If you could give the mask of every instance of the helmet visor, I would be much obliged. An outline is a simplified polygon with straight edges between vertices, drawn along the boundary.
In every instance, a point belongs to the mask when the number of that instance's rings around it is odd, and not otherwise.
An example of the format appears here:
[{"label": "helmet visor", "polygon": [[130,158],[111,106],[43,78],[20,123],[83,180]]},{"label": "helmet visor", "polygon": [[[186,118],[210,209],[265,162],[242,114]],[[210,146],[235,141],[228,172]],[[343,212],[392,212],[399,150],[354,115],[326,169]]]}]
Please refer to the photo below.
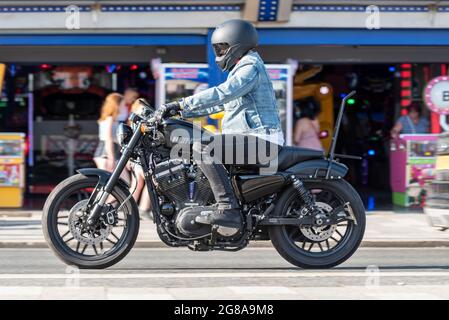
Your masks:
[{"label": "helmet visor", "polygon": [[221,56],[225,55],[229,48],[230,47],[229,44],[225,43],[216,43],[218,44],[213,44],[214,51],[216,56],[219,57],[223,57]]}]

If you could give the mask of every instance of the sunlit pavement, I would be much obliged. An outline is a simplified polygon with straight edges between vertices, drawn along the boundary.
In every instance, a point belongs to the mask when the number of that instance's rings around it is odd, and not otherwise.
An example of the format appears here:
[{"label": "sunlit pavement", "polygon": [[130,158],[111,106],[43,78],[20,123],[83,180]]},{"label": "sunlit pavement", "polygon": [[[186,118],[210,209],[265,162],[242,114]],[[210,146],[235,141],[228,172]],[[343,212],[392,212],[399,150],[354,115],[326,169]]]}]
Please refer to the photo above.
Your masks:
[{"label": "sunlit pavement", "polygon": [[78,270],[64,265],[47,249],[0,249],[0,299],[269,299],[449,299],[449,248],[362,248],[349,260],[337,268],[329,270],[304,270],[293,267],[282,259],[273,248],[252,248],[235,253],[213,252],[194,253],[186,249],[156,249],[135,249],[121,262],[107,270]]}]

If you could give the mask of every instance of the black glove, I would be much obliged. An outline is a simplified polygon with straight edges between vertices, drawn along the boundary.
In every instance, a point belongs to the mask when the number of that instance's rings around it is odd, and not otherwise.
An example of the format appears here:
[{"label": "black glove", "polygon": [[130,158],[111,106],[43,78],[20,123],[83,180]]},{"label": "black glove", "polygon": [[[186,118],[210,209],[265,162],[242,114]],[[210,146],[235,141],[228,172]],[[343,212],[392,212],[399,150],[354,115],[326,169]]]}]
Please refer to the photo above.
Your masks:
[{"label": "black glove", "polygon": [[155,113],[154,116],[159,121],[165,118],[172,117],[177,115],[180,113],[181,107],[178,101],[174,101],[163,105],[158,108]]}]

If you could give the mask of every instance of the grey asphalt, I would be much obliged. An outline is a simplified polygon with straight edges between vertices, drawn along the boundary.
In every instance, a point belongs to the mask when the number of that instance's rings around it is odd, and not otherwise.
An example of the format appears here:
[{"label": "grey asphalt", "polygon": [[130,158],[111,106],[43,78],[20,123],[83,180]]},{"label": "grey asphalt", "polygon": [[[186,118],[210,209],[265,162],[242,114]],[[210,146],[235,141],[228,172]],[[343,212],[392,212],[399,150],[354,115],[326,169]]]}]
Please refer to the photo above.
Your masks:
[{"label": "grey asphalt", "polygon": [[[400,298],[449,299],[449,248],[362,248],[349,260],[337,268],[329,270],[304,270],[294,267],[282,259],[273,248],[254,248],[235,253],[213,252],[197,253],[182,249],[135,249],[121,262],[106,270],[84,270],[78,271],[67,267],[62,263],[47,249],[0,249],[0,298],[81,299],[89,298],[98,299],[118,298],[169,299],[213,299],[218,298],[241,299],[247,298],[264,299],[330,298],[365,299],[371,298],[392,299]],[[77,280],[73,289],[73,279]]]}]

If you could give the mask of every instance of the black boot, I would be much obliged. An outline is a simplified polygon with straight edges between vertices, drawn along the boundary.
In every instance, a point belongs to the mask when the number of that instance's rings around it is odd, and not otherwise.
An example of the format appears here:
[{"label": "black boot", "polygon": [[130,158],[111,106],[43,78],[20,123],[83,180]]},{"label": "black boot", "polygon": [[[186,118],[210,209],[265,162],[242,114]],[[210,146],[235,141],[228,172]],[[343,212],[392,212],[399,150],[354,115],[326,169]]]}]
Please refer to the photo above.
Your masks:
[{"label": "black boot", "polygon": [[216,225],[231,228],[240,229],[242,225],[242,218],[241,213],[239,209],[222,209],[214,207],[210,207],[210,210],[206,209],[200,213],[202,214],[194,219],[198,223],[212,225]]}]

